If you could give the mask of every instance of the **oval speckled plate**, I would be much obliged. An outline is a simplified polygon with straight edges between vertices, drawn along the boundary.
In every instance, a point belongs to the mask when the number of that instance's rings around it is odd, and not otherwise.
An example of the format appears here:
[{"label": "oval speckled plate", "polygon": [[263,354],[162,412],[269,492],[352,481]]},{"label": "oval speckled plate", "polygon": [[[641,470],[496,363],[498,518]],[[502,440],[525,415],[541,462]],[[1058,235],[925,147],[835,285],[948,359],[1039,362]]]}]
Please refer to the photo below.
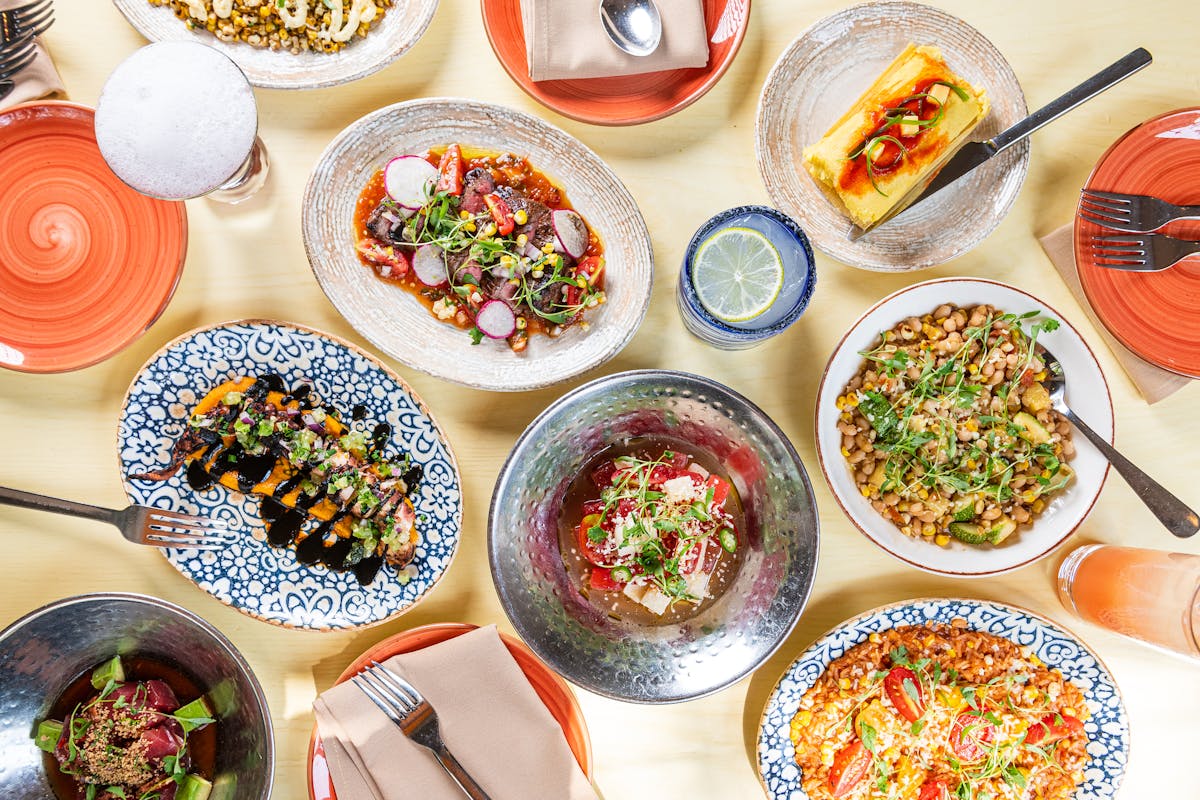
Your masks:
[{"label": "oval speckled plate", "polygon": [[950,68],[989,95],[992,110],[970,138],[983,141],[1027,116],[1024,94],[1010,65],[990,41],[960,19],[932,7],[908,2],[875,2],[850,7],[819,21],[792,43],[770,71],[760,99],[756,127],[756,150],[760,173],[774,204],[797,220],[820,251],[850,266],[879,271],[907,271],[941,264],[972,249],[990,234],[1011,209],[1029,167],[1028,139],[992,159],[955,184],[856,241],[846,238],[853,225],[802,167],[802,148],[817,142],[909,42],[939,46]]},{"label": "oval speckled plate", "polygon": [[177,16],[169,5],[153,5],[147,0],[113,0],[115,5],[138,32],[151,42],[177,40],[198,41],[222,52],[237,64],[255,87],[278,89],[311,89],[331,86],[363,78],[387,66],[406,52],[419,40],[430,23],[437,8],[438,0],[395,0],[373,24],[365,37],[356,38],[344,48],[334,53],[310,52],[297,53],[254,46],[239,41],[225,42],[203,28],[192,30]]},{"label": "oval speckled plate", "polygon": [[[168,343],[139,371],[126,394],[118,426],[119,471],[131,502],[209,517],[246,534],[232,545],[217,551],[163,549],[168,560],[187,578],[222,602],[258,619],[287,627],[320,630],[347,629],[373,625],[404,613],[425,597],[445,573],[457,551],[462,519],[461,480],[450,444],[420,399],[397,375],[373,357],[350,344],[318,331],[279,321],[245,320],[199,329]],[[413,501],[422,536],[413,561],[401,574],[386,564],[369,586],[360,586],[353,574],[299,563],[293,550],[268,546],[258,499],[218,486],[199,493],[189,488],[183,469],[162,483],[128,479],[129,475],[165,467],[174,443],[184,429],[192,407],[209,389],[232,377],[276,373],[290,386],[309,381],[320,400],[346,412],[359,405],[365,407],[367,423],[388,422],[394,431],[387,452],[407,451],[424,472]]]},{"label": "oval speckled plate", "polygon": [[830,663],[874,633],[905,625],[920,625],[962,618],[970,629],[1004,637],[1027,649],[1083,692],[1091,716],[1084,724],[1088,740],[1088,762],[1083,782],[1072,795],[1072,800],[1111,800],[1116,797],[1125,772],[1130,743],[1129,722],[1118,686],[1101,659],[1074,635],[1044,617],[1024,609],[998,603],[969,599],[920,599],[883,606],[846,621],[816,641],[789,666],[772,691],[759,724],[756,767],[767,794],[773,800],[808,800],[809,795],[801,786],[801,776],[790,737],[790,724],[806,691],[811,688]]},{"label": "oval speckled plate", "polygon": [[[520,391],[550,385],[575,377],[613,358],[635,334],[648,308],[653,280],[653,253],[648,231],[637,204],[616,175],[586,145],[538,118],[504,107],[456,98],[433,98],[394,104],[354,121],[327,147],[309,179],[302,203],[302,230],[309,261],[322,289],[348,322],[385,353],[414,368],[440,378],[489,391]],[[475,346],[465,331],[438,320],[406,289],[381,280],[358,258],[353,220],[358,197],[373,174],[395,156],[420,153],[455,142],[474,150],[521,155],[564,191],[571,204],[598,234],[604,247],[606,303],[587,315],[588,331],[575,324],[558,337],[532,336],[524,353],[514,353],[503,340],[486,340]]]}]

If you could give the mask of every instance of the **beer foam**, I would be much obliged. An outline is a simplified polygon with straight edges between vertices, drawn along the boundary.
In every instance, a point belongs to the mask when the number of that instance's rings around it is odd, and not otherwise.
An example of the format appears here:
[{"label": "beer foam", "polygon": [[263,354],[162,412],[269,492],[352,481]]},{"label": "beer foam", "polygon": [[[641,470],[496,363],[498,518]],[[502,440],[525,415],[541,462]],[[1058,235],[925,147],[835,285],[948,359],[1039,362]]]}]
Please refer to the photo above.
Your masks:
[{"label": "beer foam", "polygon": [[228,58],[211,47],[191,42],[161,42],[141,48],[116,68],[102,90],[95,116],[97,142],[106,162],[123,181],[144,194],[167,199],[183,199],[202,196],[228,181],[244,164],[253,147],[257,131],[257,108],[252,90],[242,71]]}]

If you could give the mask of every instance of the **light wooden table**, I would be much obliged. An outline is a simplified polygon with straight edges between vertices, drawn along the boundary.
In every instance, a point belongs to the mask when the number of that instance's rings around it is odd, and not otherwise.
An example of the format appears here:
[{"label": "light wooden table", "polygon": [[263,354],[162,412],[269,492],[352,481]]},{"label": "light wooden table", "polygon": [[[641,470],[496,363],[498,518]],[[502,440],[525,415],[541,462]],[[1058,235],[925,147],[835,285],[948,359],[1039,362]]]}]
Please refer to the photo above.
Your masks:
[{"label": "light wooden table", "polygon": [[[710,698],[667,707],[633,707],[578,691],[592,736],[596,781],[605,798],[754,798],[762,795],[753,764],[754,737],[762,705],[783,668],[812,640],[845,618],[883,603],[924,596],[972,596],[1022,604],[1074,627],[1107,661],[1124,692],[1134,737],[1122,798],[1196,797],[1193,736],[1200,714],[1199,665],[1159,654],[1068,617],[1051,588],[1058,556],[997,579],[962,582],[923,574],[890,558],[854,530],[834,503],[817,469],[812,428],[816,378],[837,337],[868,305],[902,286],[931,277],[961,275],[996,278],[1028,288],[1059,309],[1096,345],[1096,333],[1050,266],[1034,238],[1068,221],[1078,188],[1107,144],[1136,123],[1159,112],[1200,102],[1200,60],[1195,47],[1195,10],[1190,0],[1145,0],[1140,3],[1025,0],[1009,3],[935,2],[983,31],[1011,61],[1034,108],[1141,44],[1156,57],[1154,66],[1036,135],[1029,178],[1012,213],[984,244],[955,262],[918,274],[886,276],[853,270],[818,255],[818,294],[808,313],[788,333],[749,353],[716,352],[687,336],[672,297],[682,252],[693,230],[713,212],[741,203],[768,201],[755,167],[753,131],[759,88],[778,55],[806,26],[843,5],[829,0],[756,0],[747,38],[727,76],[697,104],[664,121],[623,129],[603,129],[563,119],[530,100],[509,80],[490,51],[474,0],[444,0],[426,36],[403,59],[370,78],[336,88],[307,92],[258,91],[262,133],[273,163],[265,195],[237,210],[200,200],[188,204],[191,233],[186,271],[169,309],[145,337],[105,363],[71,374],[36,376],[0,372],[0,484],[117,506],[125,502],[116,467],[116,419],[124,391],[138,367],[166,341],[198,325],[247,316],[290,319],[364,343],[326,300],[309,271],[300,238],[300,197],[308,174],[325,145],[349,122],[385,104],[423,96],[460,95],[513,106],[560,125],[599,153],[620,175],[642,207],[654,241],[658,272],[650,313],[630,347],[601,371],[657,367],[684,368],[723,381],[761,405],[794,440],[814,480],[822,525],[820,568],[810,603],[792,636],[753,676]],[[137,591],[168,599],[210,619],[245,653],[268,693],[277,733],[276,798],[306,798],[304,767],[313,700],[361,650],[400,629],[435,621],[462,620],[510,629],[492,588],[485,550],[486,509],[497,470],[525,424],[570,385],[508,397],[470,391],[394,365],[436,412],[455,446],[464,480],[465,520],[459,557],[440,587],[409,616],[357,633],[316,634],[279,629],[234,612],[188,584],[156,551],[134,547],[94,523],[0,507],[0,625],[64,595],[98,591]],[[1200,504],[1200,433],[1194,420],[1200,389],[1192,385],[1152,409],[1145,404],[1106,349],[1097,346],[1117,411],[1117,442],[1125,453],[1194,505]],[[105,77],[143,41],[104,0],[57,0],[57,21],[46,39],[74,100],[93,105]],[[1077,538],[1200,552],[1200,540],[1180,543],[1168,535],[1115,474]]]}]

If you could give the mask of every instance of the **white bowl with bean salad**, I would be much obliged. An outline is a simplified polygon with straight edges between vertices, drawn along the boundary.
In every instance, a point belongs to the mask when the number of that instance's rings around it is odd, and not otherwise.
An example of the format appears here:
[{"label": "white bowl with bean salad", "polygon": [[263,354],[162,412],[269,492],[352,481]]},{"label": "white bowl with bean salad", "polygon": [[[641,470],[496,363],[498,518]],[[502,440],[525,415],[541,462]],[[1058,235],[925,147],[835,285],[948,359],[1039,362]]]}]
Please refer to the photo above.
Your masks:
[{"label": "white bowl with bean salad", "polygon": [[926,571],[962,577],[992,575],[1024,566],[1050,553],[1076,530],[1092,509],[1107,475],[1108,462],[1049,405],[1041,346],[1060,359],[1067,377],[1067,396],[1077,415],[1111,442],[1113,433],[1113,406],[1101,367],[1078,331],[1050,306],[1018,288],[988,280],[949,278],[924,282],[896,292],[873,306],[848,330],[829,359],[818,393],[815,434],[821,469],[839,505],[860,531],[896,558]]}]

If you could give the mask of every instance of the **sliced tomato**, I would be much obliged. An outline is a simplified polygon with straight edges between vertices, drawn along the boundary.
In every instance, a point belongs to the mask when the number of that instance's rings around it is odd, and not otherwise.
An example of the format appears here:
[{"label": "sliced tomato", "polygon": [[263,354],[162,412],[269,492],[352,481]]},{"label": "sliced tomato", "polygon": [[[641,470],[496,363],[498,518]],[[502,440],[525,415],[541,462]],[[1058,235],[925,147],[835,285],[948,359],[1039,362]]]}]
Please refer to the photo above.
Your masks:
[{"label": "sliced tomato", "polygon": [[953,752],[964,762],[975,762],[983,759],[987,753],[986,745],[993,743],[996,738],[996,730],[994,724],[974,711],[967,711],[959,714],[954,718],[949,735],[949,745]]},{"label": "sliced tomato", "polygon": [[435,188],[435,192],[444,192],[453,196],[460,196],[463,190],[465,169],[461,150],[458,144],[451,144],[443,154],[438,165],[439,177]]},{"label": "sliced tomato", "polygon": [[599,525],[601,521],[600,514],[590,514],[583,517],[579,526],[576,527],[576,536],[580,551],[584,558],[593,564],[612,563],[615,550],[607,538],[598,541],[593,541],[587,532],[592,528]]},{"label": "sliced tomato", "polygon": [[603,273],[604,269],[604,262],[602,258],[594,256],[589,256],[579,261],[575,268],[575,275],[586,279],[589,285],[596,285]]},{"label": "sliced tomato", "polygon": [[926,710],[921,685],[915,674],[911,669],[901,666],[894,666],[884,678],[884,688],[894,708],[899,715],[910,722],[916,722]]},{"label": "sliced tomato", "polygon": [[613,592],[622,590],[626,584],[613,578],[609,568],[597,566],[593,566],[592,569],[589,582],[590,587],[595,590]]},{"label": "sliced tomato", "polygon": [[720,508],[729,496],[731,487],[727,481],[715,475],[710,475],[705,482],[705,487],[713,489],[712,504]]},{"label": "sliced tomato", "polygon": [[583,516],[592,515],[598,515],[602,513],[604,506],[604,502],[597,499],[595,500],[588,500],[583,503],[581,508]]},{"label": "sliced tomato", "polygon": [[1066,737],[1083,729],[1083,722],[1071,715],[1052,713],[1043,716],[1040,721],[1030,726],[1026,733],[1025,743],[1030,744],[1049,743]]},{"label": "sliced tomato", "polygon": [[951,795],[948,784],[944,781],[940,779],[929,779],[922,785],[918,795],[918,800],[950,800]]},{"label": "sliced tomato", "polygon": [[871,755],[860,740],[856,740],[842,749],[834,756],[834,761],[829,773],[829,784],[833,797],[842,797],[851,792],[859,782],[865,778],[872,764]]},{"label": "sliced tomato", "polygon": [[515,226],[515,221],[513,213],[505,200],[495,193],[484,194],[484,200],[491,216],[497,227],[498,233],[505,236],[512,233]]}]

